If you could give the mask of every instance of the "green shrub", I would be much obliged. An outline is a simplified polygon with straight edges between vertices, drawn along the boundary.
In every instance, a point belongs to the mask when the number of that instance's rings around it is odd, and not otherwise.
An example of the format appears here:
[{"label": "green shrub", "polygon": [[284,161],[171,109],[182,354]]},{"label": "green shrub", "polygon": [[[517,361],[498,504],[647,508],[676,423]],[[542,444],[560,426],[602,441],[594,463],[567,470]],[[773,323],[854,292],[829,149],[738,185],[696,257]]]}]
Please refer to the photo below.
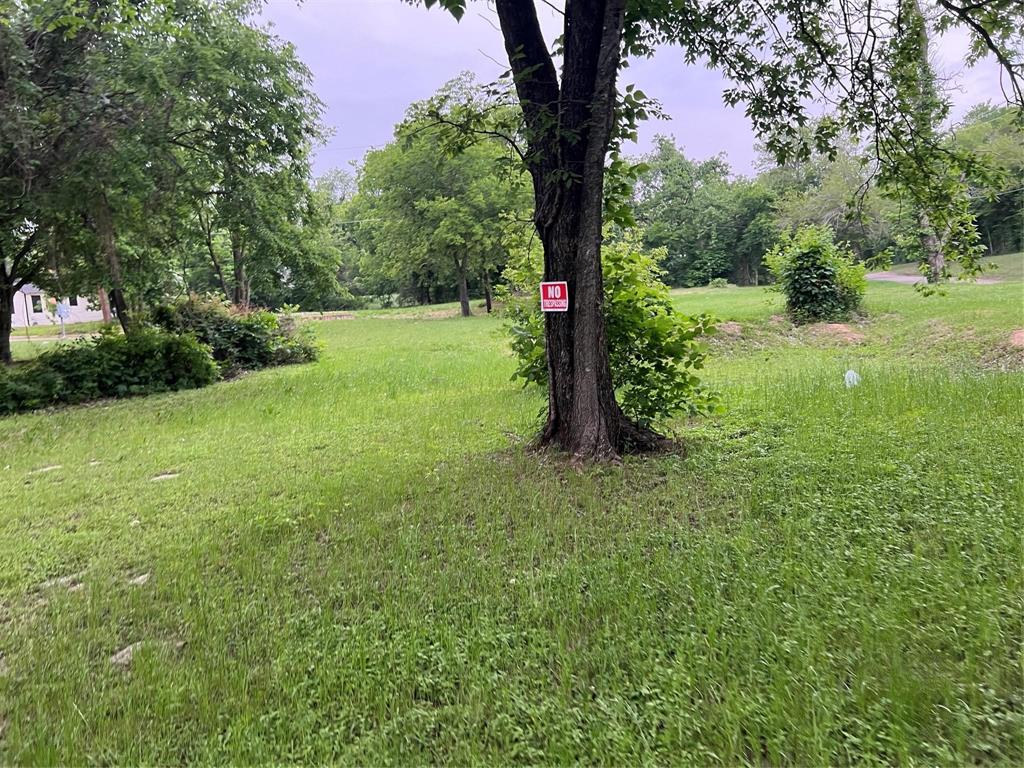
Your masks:
[{"label": "green shrub", "polygon": [[218,380],[218,369],[208,348],[189,335],[176,335],[152,328],[140,328],[127,338],[111,330],[97,337],[58,347],[41,355],[33,361],[10,368],[0,368],[0,415],[60,404],[72,404],[110,397],[123,397],[202,387]]},{"label": "green shrub", "polygon": [[826,226],[802,226],[793,233],[784,233],[779,242],[765,257],[767,265],[778,281],[787,301],[787,308],[794,321],[801,322],[843,319],[860,308],[866,285],[864,265],[854,263],[852,253],[834,243],[832,230]]},{"label": "green shrub", "polygon": [[273,366],[313,361],[319,357],[319,346],[310,327],[297,325],[290,315],[281,317],[266,311],[237,312],[223,302],[193,296],[173,304],[159,307],[153,312],[152,320],[162,328],[175,333],[191,333],[211,348],[213,356],[226,376],[245,370],[254,370]]},{"label": "green shrub", "polygon": [[[697,339],[712,330],[712,319],[706,315],[690,317],[675,311],[667,287],[660,279],[664,273],[659,264],[663,249],[644,252],[638,234],[629,234],[615,242],[606,241],[602,251],[606,324],[612,376],[619,403],[626,415],[640,424],[648,425],[677,413],[698,413],[710,411],[715,400],[701,384],[695,372],[702,368],[706,352]],[[534,251],[513,259],[504,274],[510,286],[501,291],[509,324],[512,350],[518,360],[515,376],[527,382],[547,386],[547,368],[545,354],[544,319],[540,311],[538,287],[541,277],[541,257]]]},{"label": "green shrub", "polygon": [[727,279],[722,277],[717,277],[710,280],[708,284],[708,288],[714,288],[718,289],[723,288],[728,288],[729,284]]}]

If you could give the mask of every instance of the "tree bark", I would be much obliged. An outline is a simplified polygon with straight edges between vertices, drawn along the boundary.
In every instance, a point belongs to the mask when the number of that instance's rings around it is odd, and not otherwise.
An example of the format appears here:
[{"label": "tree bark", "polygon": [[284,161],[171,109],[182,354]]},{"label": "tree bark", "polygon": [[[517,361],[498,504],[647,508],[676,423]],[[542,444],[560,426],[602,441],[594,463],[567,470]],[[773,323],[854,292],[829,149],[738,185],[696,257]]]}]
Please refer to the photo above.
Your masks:
[{"label": "tree bark", "polygon": [[236,232],[231,232],[232,257],[234,274],[234,287],[232,295],[232,302],[238,308],[244,311],[248,311],[250,307],[251,295],[251,285],[246,271],[244,245],[243,238]]},{"label": "tree bark", "polygon": [[626,0],[570,0],[565,5],[564,47],[561,85],[541,32],[533,0],[498,0],[496,5],[506,47],[527,126],[529,165],[535,191],[535,223],[544,249],[544,280],[566,280],[569,291],[569,311],[545,315],[545,337],[549,379],[548,418],[538,443],[557,447],[584,461],[616,460],[621,452],[650,449],[661,443],[658,435],[627,420],[615,400],[604,319],[601,250],[605,161],[613,127],[615,86],[620,60]]},{"label": "tree bark", "polygon": [[0,364],[9,365],[12,361],[11,347],[12,321],[14,306],[14,285],[5,279],[0,284]]},{"label": "tree bark", "polygon": [[94,207],[94,222],[100,246],[100,253],[104,260],[111,286],[109,293],[110,302],[124,333],[129,334],[131,330],[131,320],[124,294],[122,269],[116,243],[116,235],[111,206],[105,194],[99,194]]},{"label": "tree bark", "polygon": [[111,323],[112,317],[110,303],[107,293],[104,288],[100,287],[97,290],[98,299],[100,306],[103,322],[107,324]]},{"label": "tree bark", "polygon": [[483,284],[485,299],[486,314],[491,314],[493,307],[491,282],[489,273],[486,269],[483,274],[482,282]]},{"label": "tree bark", "polygon": [[466,256],[461,258],[457,258],[456,261],[458,277],[458,286],[460,307],[462,317],[468,317],[472,315],[468,290],[468,277],[467,273]]}]

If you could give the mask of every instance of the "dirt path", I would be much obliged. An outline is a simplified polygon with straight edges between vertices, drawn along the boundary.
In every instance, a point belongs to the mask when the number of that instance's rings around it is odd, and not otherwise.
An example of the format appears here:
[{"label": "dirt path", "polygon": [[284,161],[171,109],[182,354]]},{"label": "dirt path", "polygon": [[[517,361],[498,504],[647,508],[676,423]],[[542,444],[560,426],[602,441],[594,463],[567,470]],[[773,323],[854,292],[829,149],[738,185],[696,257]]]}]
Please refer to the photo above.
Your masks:
[{"label": "dirt path", "polygon": [[[908,275],[889,271],[867,273],[866,280],[879,281],[886,281],[907,284],[915,284],[919,282],[924,282],[924,277],[920,275]],[[996,284],[1002,281],[998,280],[1000,279],[983,277],[975,279],[975,283],[984,285],[989,284]],[[955,283],[960,281],[954,279]]]}]

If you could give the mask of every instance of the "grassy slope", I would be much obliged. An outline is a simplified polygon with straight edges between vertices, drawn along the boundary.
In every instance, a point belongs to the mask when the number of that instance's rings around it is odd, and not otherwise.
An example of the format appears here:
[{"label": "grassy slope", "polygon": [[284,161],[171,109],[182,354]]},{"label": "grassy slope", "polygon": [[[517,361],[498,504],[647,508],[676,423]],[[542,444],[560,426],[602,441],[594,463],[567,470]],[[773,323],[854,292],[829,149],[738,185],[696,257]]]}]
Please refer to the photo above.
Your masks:
[{"label": "grassy slope", "polygon": [[[982,263],[992,270],[983,276],[1006,281],[1019,281],[1024,280],[1024,253],[1017,253],[983,258]],[[919,276],[920,272],[918,265],[912,263],[895,265],[891,271],[901,274]],[[953,272],[958,273],[957,265],[953,265]]]},{"label": "grassy slope", "polygon": [[[1023,325],[1020,286],[955,286],[947,299],[918,297],[908,286],[871,285],[864,344],[851,345],[771,321],[777,297],[756,289],[680,291],[677,300],[688,312],[709,309],[740,324],[740,336],[717,339],[706,378],[722,390],[726,414],[682,426],[688,452],[581,474],[521,450],[543,401],[507,381],[512,367],[494,321],[360,319],[322,324],[329,351],[320,364],[266,372],[200,391],[3,420],[0,451],[0,763],[330,760],[353,762],[521,761],[790,763],[1018,761],[1023,757],[1021,680],[1022,375],[1007,333]],[[145,639],[129,674],[112,668],[109,655]],[[81,590],[41,586],[46,579],[80,573]],[[849,365],[864,375],[862,386],[848,392],[840,382]],[[144,587],[127,582],[140,572],[153,574]],[[164,642],[188,641],[178,653]]]}]

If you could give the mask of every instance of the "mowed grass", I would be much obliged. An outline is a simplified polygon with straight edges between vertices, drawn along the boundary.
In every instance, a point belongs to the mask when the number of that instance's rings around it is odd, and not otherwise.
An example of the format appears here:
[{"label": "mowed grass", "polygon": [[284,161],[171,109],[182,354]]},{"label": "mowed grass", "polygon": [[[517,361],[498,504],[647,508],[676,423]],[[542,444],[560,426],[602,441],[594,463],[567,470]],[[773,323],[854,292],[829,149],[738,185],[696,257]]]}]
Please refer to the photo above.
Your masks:
[{"label": "mowed grass", "polygon": [[85,322],[83,323],[67,324],[65,328],[65,338],[60,339],[60,325],[46,325],[32,326],[28,328],[17,328],[12,332],[11,339],[12,358],[15,362],[30,360],[60,344],[66,344],[80,338],[84,338],[97,333],[105,328],[107,324],[100,322]]},{"label": "mowed grass", "polygon": [[[1021,285],[955,286],[946,298],[918,296],[910,286],[871,285],[868,318],[848,330],[794,329],[778,317],[780,298],[759,288],[676,292],[686,311],[709,310],[738,326],[714,339],[706,379],[722,393],[723,415],[675,424],[685,451],[580,473],[555,457],[525,451],[544,399],[509,381],[513,367],[496,319],[361,318],[320,324],[328,351],[318,364],[267,371],[203,390],[0,420],[0,763],[338,762],[356,764],[491,763],[876,764],[1019,764],[1024,756],[1022,667],[1024,379],[1009,333],[1024,326]],[[141,641],[128,671],[111,664],[111,654]],[[841,380],[848,366],[860,372],[862,385],[847,391]]]}]

